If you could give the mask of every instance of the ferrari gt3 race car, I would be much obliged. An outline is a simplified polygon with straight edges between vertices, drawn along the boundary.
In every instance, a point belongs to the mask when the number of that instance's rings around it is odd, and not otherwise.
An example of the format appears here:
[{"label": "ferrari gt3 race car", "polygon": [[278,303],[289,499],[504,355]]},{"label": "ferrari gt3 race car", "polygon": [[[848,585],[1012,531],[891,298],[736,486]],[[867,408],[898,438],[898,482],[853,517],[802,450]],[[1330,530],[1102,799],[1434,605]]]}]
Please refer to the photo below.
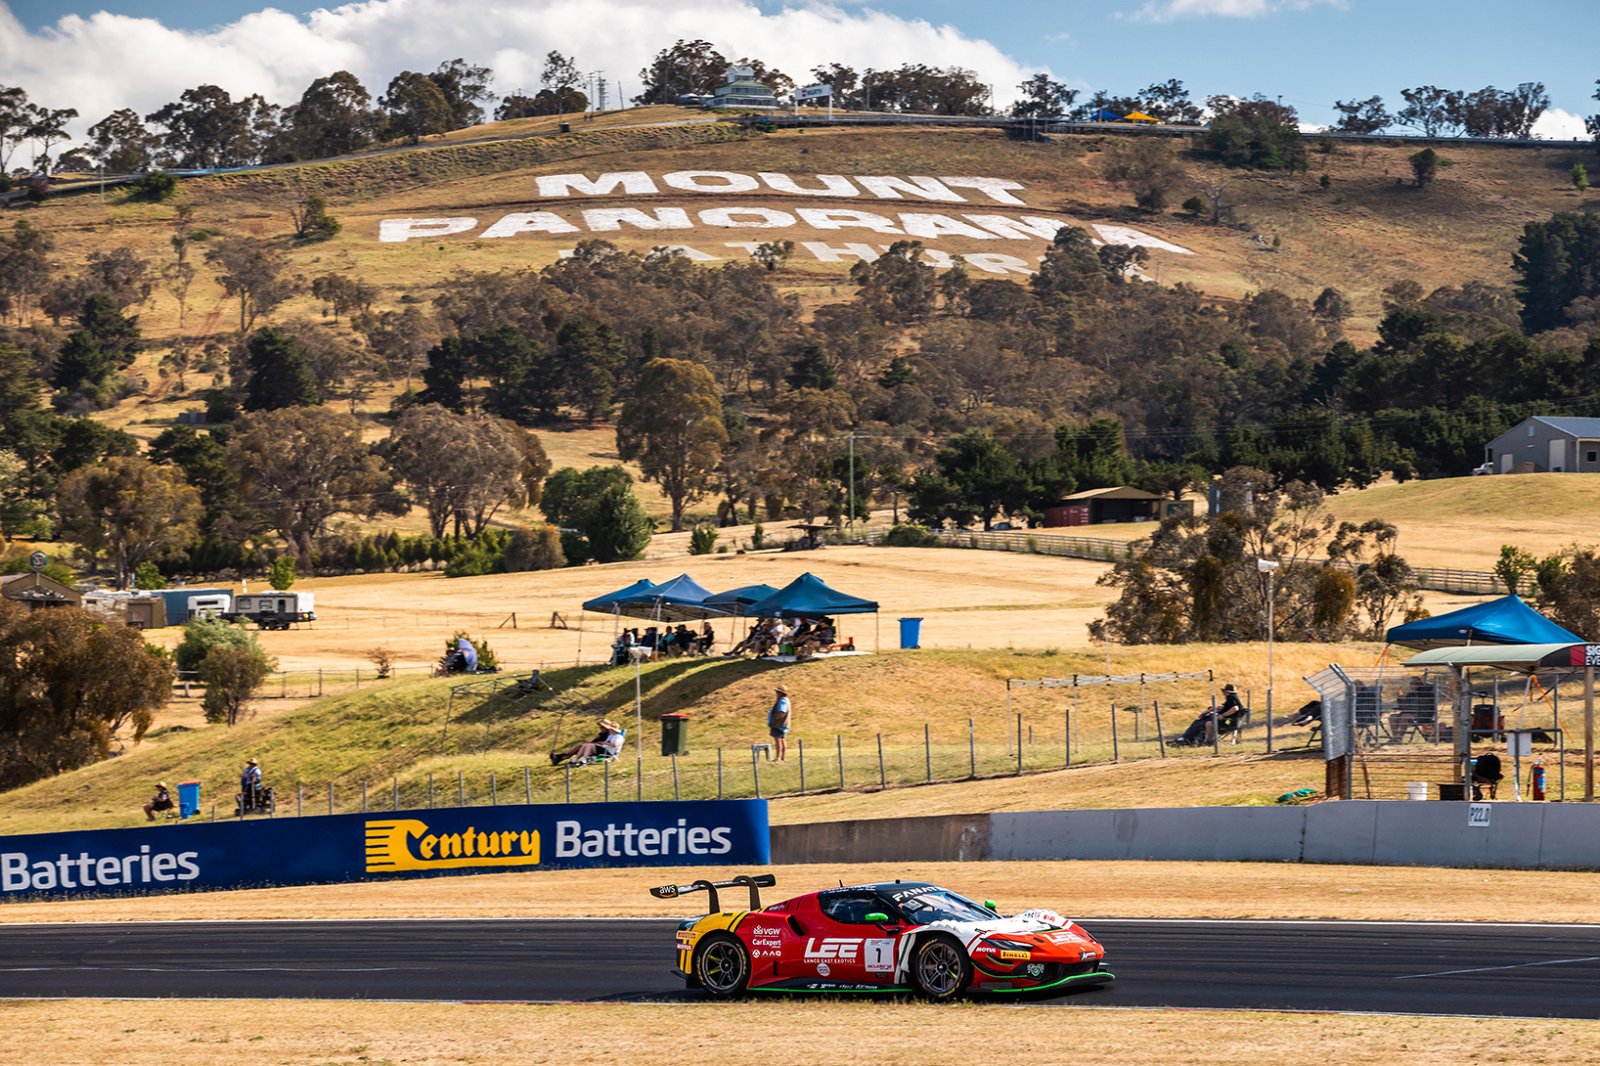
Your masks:
[{"label": "ferrari gt3 race car", "polygon": [[[979,904],[929,882],[898,881],[822,890],[763,907],[758,889],[776,885],[772,874],[652,888],[651,895],[667,900],[692,892],[707,891],[710,913],[682,921],[677,932],[677,977],[717,998],[769,991],[852,991],[913,992],[929,1000],[946,1001],[973,994],[1006,993],[1052,994],[1111,982],[1115,976],[1104,969],[1104,948],[1081,927],[1050,910],[1034,909],[1003,918],[991,903]],[[722,910],[718,889],[749,888],[749,910]]]}]

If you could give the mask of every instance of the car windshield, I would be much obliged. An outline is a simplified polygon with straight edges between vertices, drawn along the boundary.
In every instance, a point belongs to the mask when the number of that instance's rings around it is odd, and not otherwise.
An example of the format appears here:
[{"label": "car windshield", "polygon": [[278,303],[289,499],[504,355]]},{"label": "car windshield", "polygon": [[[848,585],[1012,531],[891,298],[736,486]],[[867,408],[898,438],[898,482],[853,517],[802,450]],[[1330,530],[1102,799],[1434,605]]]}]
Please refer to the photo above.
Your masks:
[{"label": "car windshield", "polygon": [[895,902],[915,924],[926,924],[938,921],[950,921],[965,922],[995,920],[995,914],[975,903],[945,889],[930,888],[925,891],[915,893]]}]

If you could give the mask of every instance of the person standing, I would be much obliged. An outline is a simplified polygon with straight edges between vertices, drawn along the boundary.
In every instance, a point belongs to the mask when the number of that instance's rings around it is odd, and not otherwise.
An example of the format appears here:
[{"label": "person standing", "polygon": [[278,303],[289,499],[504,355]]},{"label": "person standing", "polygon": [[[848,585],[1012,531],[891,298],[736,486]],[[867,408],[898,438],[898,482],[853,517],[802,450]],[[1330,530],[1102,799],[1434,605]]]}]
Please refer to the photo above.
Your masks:
[{"label": "person standing", "polygon": [[775,688],[776,697],[768,715],[768,729],[773,742],[773,759],[783,762],[786,758],[786,738],[790,729],[791,715],[791,704],[786,688],[779,686]]}]

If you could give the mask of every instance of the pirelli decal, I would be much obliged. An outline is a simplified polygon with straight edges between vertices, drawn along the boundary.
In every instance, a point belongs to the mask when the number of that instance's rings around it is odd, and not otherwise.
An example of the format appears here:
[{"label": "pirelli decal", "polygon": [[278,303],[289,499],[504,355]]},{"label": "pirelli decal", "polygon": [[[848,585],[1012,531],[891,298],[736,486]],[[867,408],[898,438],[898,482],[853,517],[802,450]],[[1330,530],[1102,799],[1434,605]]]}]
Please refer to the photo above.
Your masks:
[{"label": "pirelli decal", "polygon": [[537,866],[540,862],[540,833],[536,830],[510,831],[504,830],[482,831],[469,827],[459,832],[434,833],[426,822],[416,819],[368,820],[365,830],[367,873],[475,868]]}]

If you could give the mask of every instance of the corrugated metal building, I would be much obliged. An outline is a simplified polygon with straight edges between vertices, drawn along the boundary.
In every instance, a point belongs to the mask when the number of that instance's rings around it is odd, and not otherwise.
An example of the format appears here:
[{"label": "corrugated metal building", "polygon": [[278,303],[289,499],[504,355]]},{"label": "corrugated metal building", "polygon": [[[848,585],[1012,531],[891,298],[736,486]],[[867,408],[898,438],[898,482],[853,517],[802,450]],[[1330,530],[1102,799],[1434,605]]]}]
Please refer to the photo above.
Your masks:
[{"label": "corrugated metal building", "polygon": [[1576,472],[1600,472],[1600,418],[1532,416],[1492,441],[1485,447],[1485,467],[1493,473]]}]

